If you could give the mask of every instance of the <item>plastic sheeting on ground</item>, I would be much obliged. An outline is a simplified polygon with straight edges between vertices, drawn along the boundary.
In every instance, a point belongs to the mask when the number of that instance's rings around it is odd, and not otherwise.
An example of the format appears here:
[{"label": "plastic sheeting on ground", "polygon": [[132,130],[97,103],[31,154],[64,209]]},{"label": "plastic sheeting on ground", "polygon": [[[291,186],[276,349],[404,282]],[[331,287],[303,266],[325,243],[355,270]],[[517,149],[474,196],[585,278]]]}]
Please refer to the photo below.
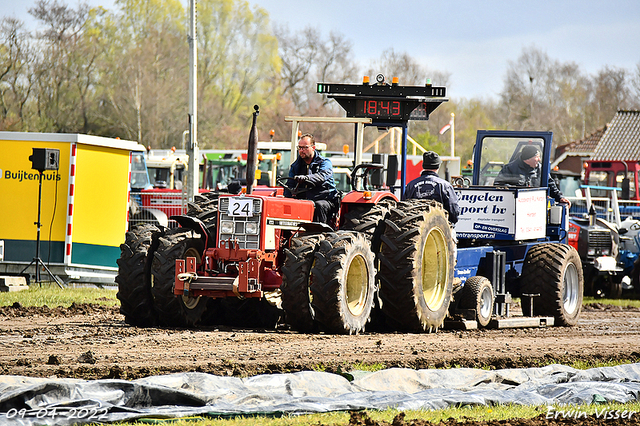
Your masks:
[{"label": "plastic sheeting on ground", "polygon": [[617,366],[578,370],[567,366],[555,365],[540,368],[489,370],[463,368],[443,370],[417,370],[394,368],[371,373],[358,371],[351,373],[355,379],[351,381],[340,375],[320,372],[262,375],[246,378],[224,377],[201,373],[183,373],[151,377],[132,381],[107,379],[103,380],[49,379],[14,376],[0,376],[0,425],[61,425],[132,420],[151,417],[164,418],[211,415],[299,414],[366,409],[382,410],[392,408],[401,410],[438,409],[450,406],[516,404],[529,405],[598,403],[640,401],[640,363]]}]

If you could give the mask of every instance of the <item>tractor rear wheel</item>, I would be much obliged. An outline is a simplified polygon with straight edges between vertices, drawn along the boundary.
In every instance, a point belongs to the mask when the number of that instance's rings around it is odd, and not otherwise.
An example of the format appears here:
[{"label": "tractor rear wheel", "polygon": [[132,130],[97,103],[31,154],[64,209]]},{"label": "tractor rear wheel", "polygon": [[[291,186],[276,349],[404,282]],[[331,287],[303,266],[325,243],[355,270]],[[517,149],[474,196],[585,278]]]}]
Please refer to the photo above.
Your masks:
[{"label": "tractor rear wheel", "polygon": [[340,231],[325,235],[324,239],[320,241],[312,271],[311,285],[312,307],[317,323],[327,332],[343,334],[356,334],[364,330],[366,324],[369,320],[375,291],[375,272],[374,255],[366,238],[362,234],[346,231]]},{"label": "tractor rear wheel", "polygon": [[291,238],[290,248],[284,250],[285,258],[282,268],[283,276],[281,290],[282,306],[284,310],[286,321],[292,328],[301,332],[311,332],[314,328],[314,315],[311,300],[310,288],[311,272],[316,251],[324,235],[318,234]]},{"label": "tractor rear wheel", "polygon": [[121,301],[120,312],[124,315],[126,323],[137,326],[146,327],[157,325],[157,318],[153,306],[153,300],[150,290],[149,281],[145,276],[145,266],[147,259],[147,254],[152,241],[153,234],[159,232],[158,228],[151,224],[143,224],[126,233],[125,242],[120,245],[121,255],[117,261],[118,267],[118,274],[115,279],[118,286],[117,298]]},{"label": "tractor rear wheel", "polygon": [[396,202],[392,200],[383,200],[376,204],[350,204],[348,212],[345,214],[345,218],[340,228],[342,230],[351,230],[363,233],[371,242],[372,249],[375,253],[379,250],[380,244],[380,238],[384,230],[384,219],[388,216],[390,208],[395,207]]},{"label": "tractor rear wheel", "polygon": [[408,331],[434,331],[441,326],[447,314],[452,295],[453,277],[455,262],[454,255],[455,247],[451,229],[445,212],[439,203],[428,200],[409,200],[400,203],[392,209],[386,223],[380,255],[380,297],[382,301],[382,310],[389,325]]},{"label": "tractor rear wheel", "polygon": [[529,304],[523,303],[523,315],[553,316],[556,325],[571,326],[576,325],[580,315],[583,296],[584,279],[581,260],[576,250],[571,245],[554,243],[537,244],[528,251],[523,266],[521,280],[521,289],[523,294],[537,294],[541,296],[534,298],[533,313]]},{"label": "tractor rear wheel", "polygon": [[192,230],[183,228],[175,228],[168,231],[158,239],[158,247],[153,256],[151,274],[151,291],[155,309],[158,313],[159,322],[166,326],[193,326],[199,323],[204,316],[211,299],[204,297],[176,296],[173,292],[175,273],[175,263],[177,259],[184,259],[195,256],[197,264],[201,262],[201,258],[204,248],[204,242],[200,235]]},{"label": "tractor rear wheel", "polygon": [[197,194],[194,199],[194,202],[188,203],[188,210],[186,214],[189,216],[197,218],[203,222],[213,238],[216,238],[216,230],[218,214],[219,193],[215,192],[205,193]]},{"label": "tractor rear wheel", "polygon": [[464,309],[474,309],[476,313],[475,318],[479,326],[486,327],[489,323],[493,314],[494,304],[494,292],[491,283],[486,277],[480,276],[473,276],[466,280],[460,296],[459,308]]}]

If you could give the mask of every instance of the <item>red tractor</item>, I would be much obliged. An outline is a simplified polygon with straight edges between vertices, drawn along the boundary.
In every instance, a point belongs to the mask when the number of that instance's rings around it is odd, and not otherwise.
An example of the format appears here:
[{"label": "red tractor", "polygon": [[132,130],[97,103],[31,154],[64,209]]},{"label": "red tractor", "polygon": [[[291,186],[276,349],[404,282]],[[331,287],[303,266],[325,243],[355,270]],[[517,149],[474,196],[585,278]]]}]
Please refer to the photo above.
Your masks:
[{"label": "red tractor", "polygon": [[[359,163],[362,149],[362,127],[357,131],[356,164],[352,174],[352,191],[342,197],[340,207],[331,225],[312,222],[314,202],[282,196],[282,188],[247,188],[246,193],[237,195],[225,194],[192,204],[189,215],[174,217],[181,227],[164,231],[149,229],[139,234],[128,233],[119,264],[121,272],[117,278],[122,312],[130,323],[141,325],[189,326],[227,321],[238,325],[273,326],[279,317],[294,329],[305,332],[320,330],[328,332],[354,334],[363,331],[375,312],[391,328],[412,331],[430,331],[442,326],[451,300],[454,265],[452,229],[440,204],[422,201],[402,202],[390,189],[374,191],[370,184],[371,171],[380,171],[382,164]],[[358,91],[368,87],[376,96],[393,86],[380,83],[357,87]],[[422,106],[425,115],[446,99],[430,99],[431,104]],[[387,187],[395,185],[398,171],[389,169]],[[295,194],[299,189],[284,178],[278,182]],[[351,122],[374,123],[381,117],[361,117]],[[418,92],[433,93],[430,86],[414,88]],[[250,138],[249,154],[256,151],[255,138]],[[389,120],[408,120],[411,109],[402,118],[382,117]],[[388,96],[407,88],[394,85]],[[125,275],[125,271],[136,277],[135,283]],[[294,136],[298,121],[294,120]],[[254,175],[248,166],[248,176]]]}]

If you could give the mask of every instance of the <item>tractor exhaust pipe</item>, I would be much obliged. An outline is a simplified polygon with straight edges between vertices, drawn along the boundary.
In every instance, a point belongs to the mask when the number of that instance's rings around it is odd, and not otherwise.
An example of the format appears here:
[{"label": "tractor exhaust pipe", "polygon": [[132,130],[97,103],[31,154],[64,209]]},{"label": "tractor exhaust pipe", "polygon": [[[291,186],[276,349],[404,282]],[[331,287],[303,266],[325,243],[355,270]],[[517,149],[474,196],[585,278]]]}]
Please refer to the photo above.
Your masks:
[{"label": "tractor exhaust pipe", "polygon": [[254,110],[251,129],[248,142],[247,162],[246,173],[246,180],[247,184],[246,189],[246,194],[251,194],[253,189],[257,164],[257,146],[258,142],[257,121],[257,117],[259,113],[259,106],[254,104]]},{"label": "tractor exhaust pipe", "polygon": [[593,227],[594,225],[595,227],[597,217],[596,215],[596,211],[593,204],[590,207],[588,214],[589,218],[589,226]]}]

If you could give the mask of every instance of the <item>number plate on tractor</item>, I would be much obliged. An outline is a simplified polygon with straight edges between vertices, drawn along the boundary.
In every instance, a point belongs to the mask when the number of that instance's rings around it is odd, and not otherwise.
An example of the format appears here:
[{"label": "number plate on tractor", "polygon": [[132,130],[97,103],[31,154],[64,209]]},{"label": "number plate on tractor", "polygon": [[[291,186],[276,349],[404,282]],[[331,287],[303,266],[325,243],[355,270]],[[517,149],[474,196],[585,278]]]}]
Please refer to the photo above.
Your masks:
[{"label": "number plate on tractor", "polygon": [[230,198],[228,210],[228,215],[235,217],[253,217],[253,199],[239,198]]}]

